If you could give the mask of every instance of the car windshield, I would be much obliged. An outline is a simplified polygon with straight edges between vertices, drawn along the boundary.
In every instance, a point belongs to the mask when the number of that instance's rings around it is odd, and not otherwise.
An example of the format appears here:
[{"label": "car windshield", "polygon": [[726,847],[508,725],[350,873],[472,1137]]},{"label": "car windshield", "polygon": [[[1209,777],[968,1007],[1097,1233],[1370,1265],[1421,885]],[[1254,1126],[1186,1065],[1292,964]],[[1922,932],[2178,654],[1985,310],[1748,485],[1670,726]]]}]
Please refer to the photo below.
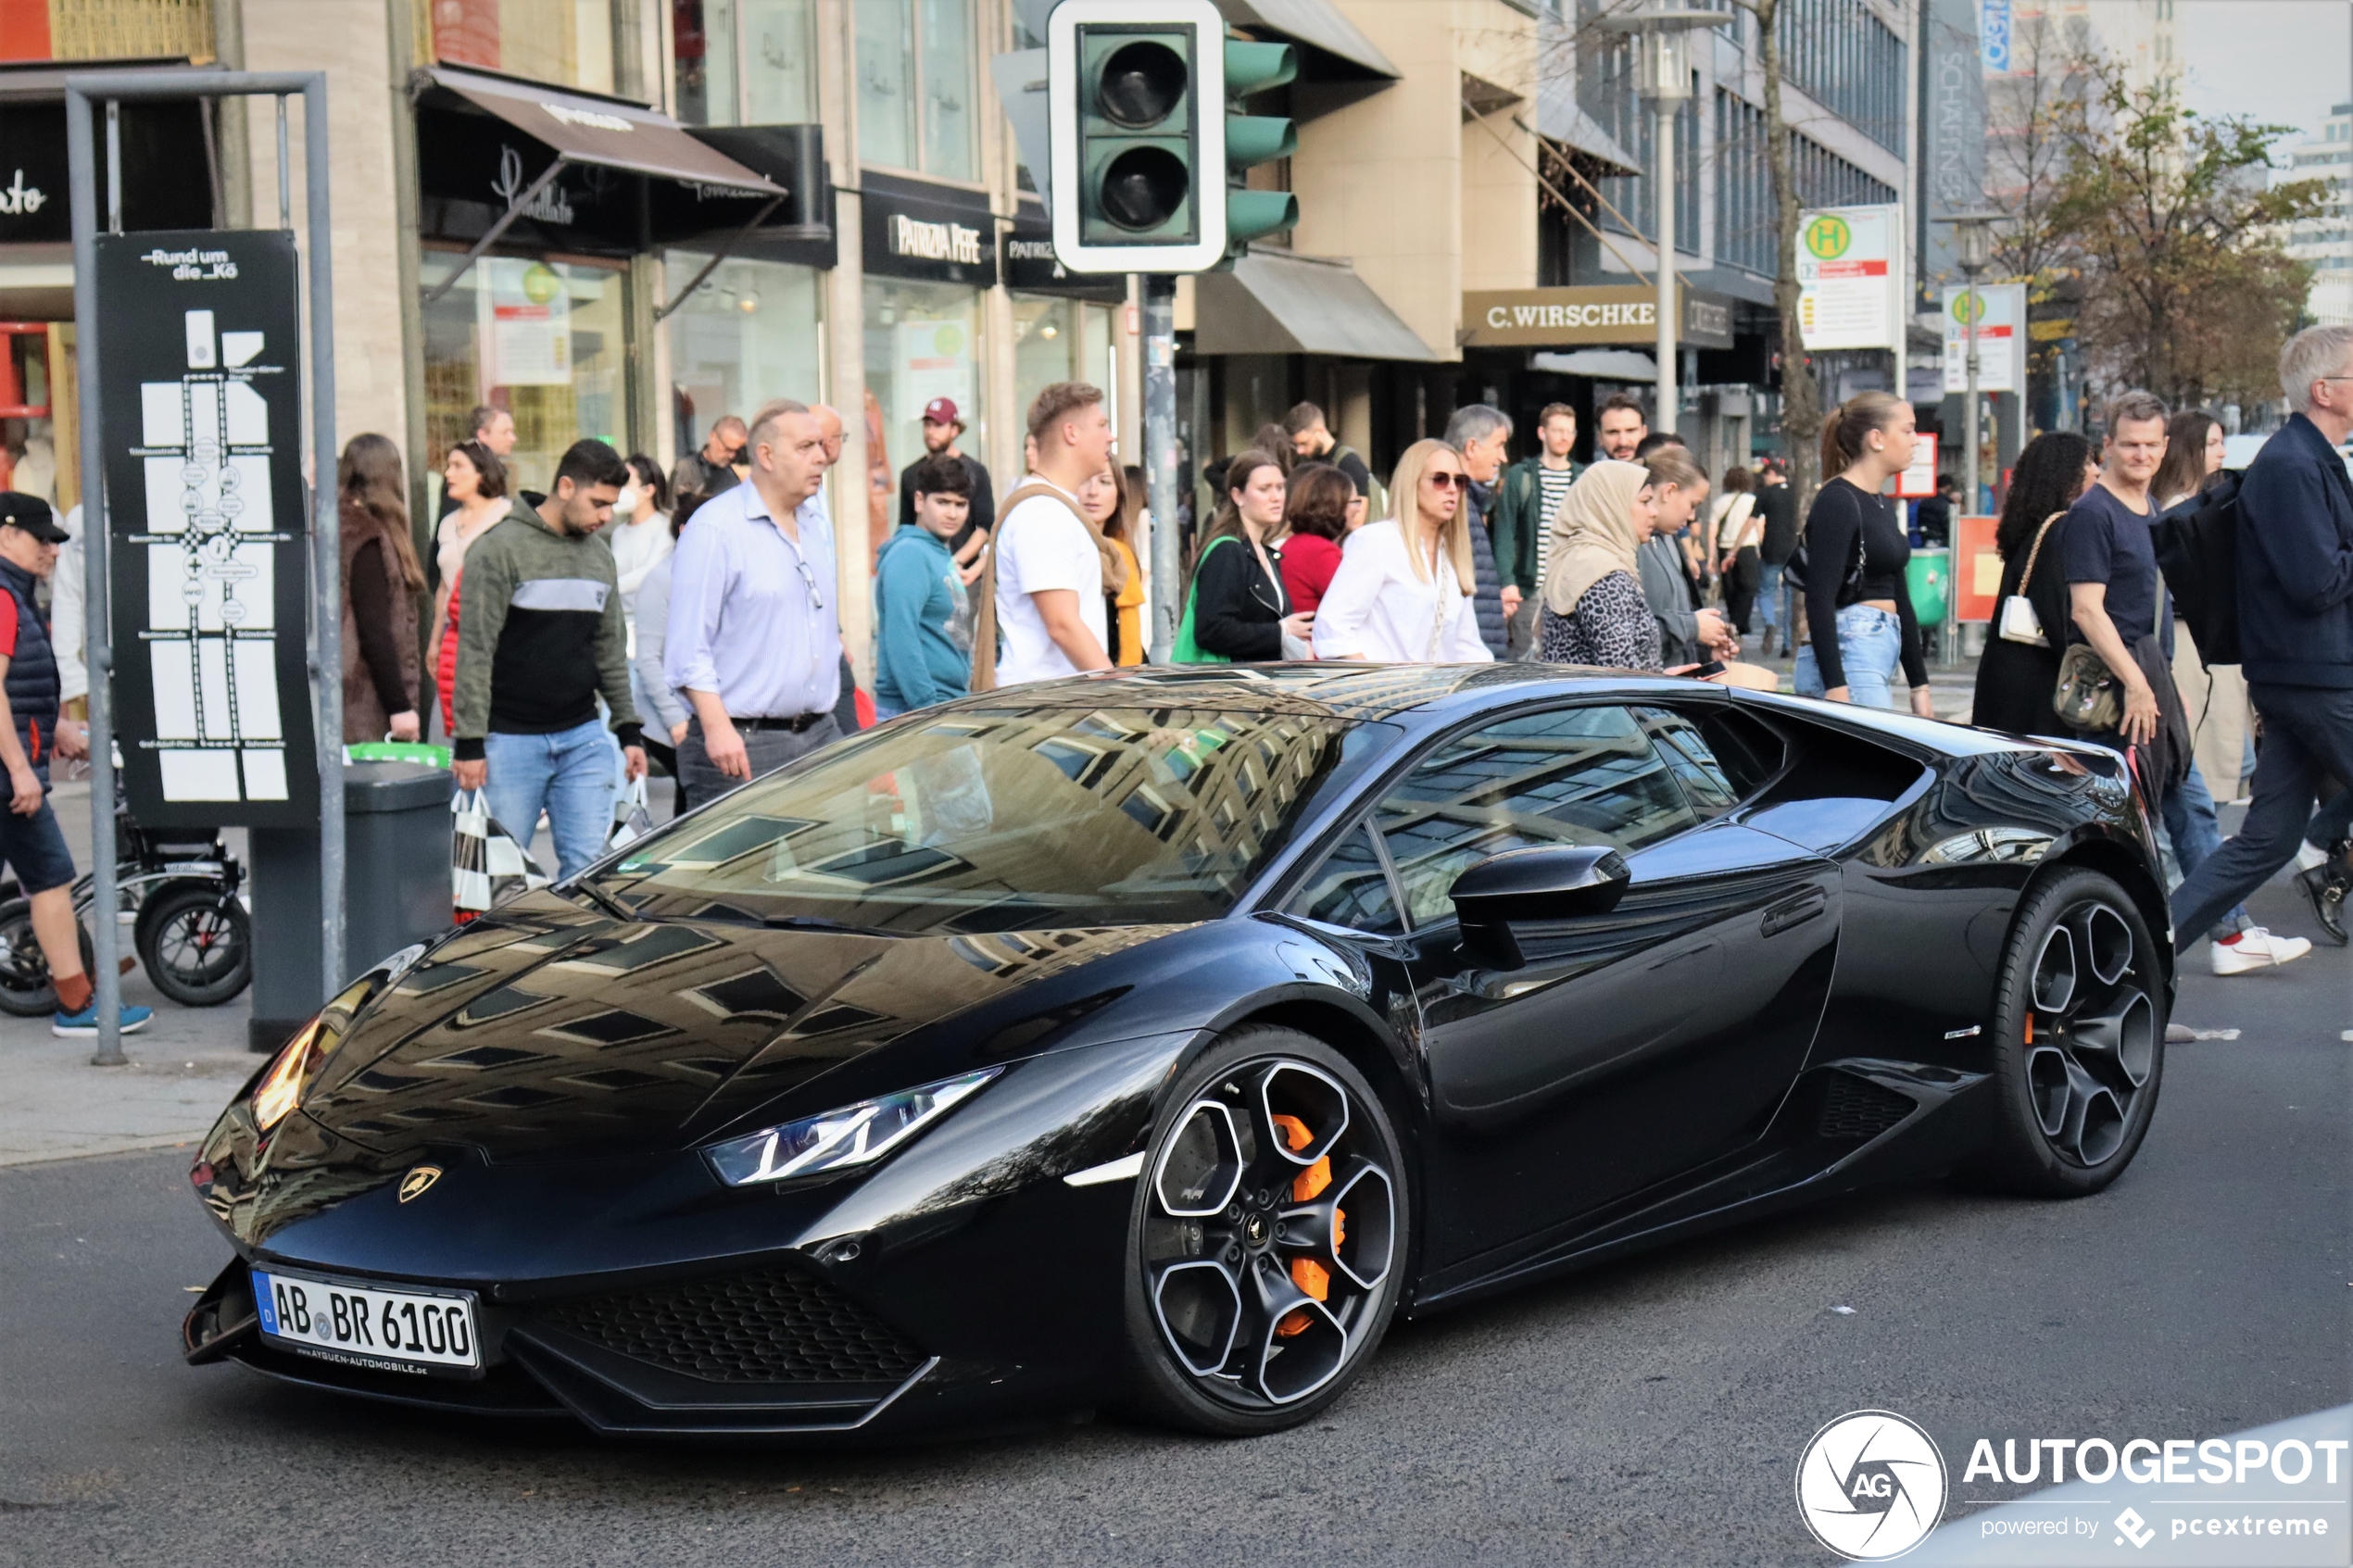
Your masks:
[{"label": "car windshield", "polygon": [[593,888],[644,917],[827,923],[907,934],[1197,922],[1224,914],[1304,820],[1403,733],[1391,725],[1290,712],[1011,707],[956,712],[883,728],[789,771],[739,789],[708,809],[651,835],[589,879]]}]

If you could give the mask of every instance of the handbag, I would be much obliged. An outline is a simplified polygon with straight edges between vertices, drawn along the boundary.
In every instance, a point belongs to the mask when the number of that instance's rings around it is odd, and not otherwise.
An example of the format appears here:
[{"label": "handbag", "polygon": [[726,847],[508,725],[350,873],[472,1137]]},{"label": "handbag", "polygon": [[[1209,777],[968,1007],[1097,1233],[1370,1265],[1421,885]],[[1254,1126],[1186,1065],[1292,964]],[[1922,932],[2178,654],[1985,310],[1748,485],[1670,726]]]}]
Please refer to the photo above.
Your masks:
[{"label": "handbag", "polygon": [[1194,635],[1198,587],[1198,573],[1202,560],[1219,546],[1235,540],[1233,535],[1226,534],[1211,540],[1194,564],[1194,582],[1188,585],[1185,608],[1171,650],[1171,662],[1180,664],[1220,664],[1233,662],[1227,657],[1201,648]]},{"label": "handbag", "polygon": [[451,859],[454,912],[458,923],[469,922],[508,898],[549,885],[551,880],[522,846],[491,814],[483,790],[460,790],[452,797],[453,827]]},{"label": "handbag", "polygon": [[2062,721],[2078,731],[2092,733],[2113,733],[2120,727],[2124,706],[2123,685],[2095,647],[2085,642],[2069,646],[2062,655],[2053,699],[2054,710]]},{"label": "handbag", "polygon": [[2064,510],[2052,513],[2038,529],[2019,583],[2020,592],[2003,599],[1997,621],[1997,633],[2003,640],[2048,648],[2050,640],[2026,591],[2030,586],[2042,546],[2053,525],[2067,514]]},{"label": "handbag", "polygon": [[630,783],[614,808],[612,823],[605,845],[608,851],[623,848],[651,833],[655,827],[648,807],[646,779],[642,775]]}]

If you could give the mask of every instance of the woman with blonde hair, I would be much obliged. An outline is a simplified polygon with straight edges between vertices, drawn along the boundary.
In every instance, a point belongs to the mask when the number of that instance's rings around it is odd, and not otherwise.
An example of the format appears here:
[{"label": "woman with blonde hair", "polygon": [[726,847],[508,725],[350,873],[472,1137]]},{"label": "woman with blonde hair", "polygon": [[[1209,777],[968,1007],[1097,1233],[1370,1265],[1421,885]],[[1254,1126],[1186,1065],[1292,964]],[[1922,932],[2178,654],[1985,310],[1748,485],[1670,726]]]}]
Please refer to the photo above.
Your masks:
[{"label": "woman with blonde hair", "polygon": [[1472,600],[1475,580],[1466,502],[1470,480],[1460,452],[1441,440],[1425,439],[1408,447],[1394,470],[1390,494],[1396,516],[1357,530],[1317,608],[1314,649],[1318,658],[1404,662],[1489,662],[1493,656],[1480,636]]},{"label": "woman with blonde hair", "polygon": [[1077,492],[1081,509],[1122,558],[1126,573],[1119,584],[1112,585],[1106,573],[1106,607],[1110,643],[1107,650],[1116,667],[1134,667],[1145,662],[1141,610],[1145,601],[1141,568],[1130,540],[1142,506],[1141,488],[1131,483],[1123,468],[1115,460]]}]

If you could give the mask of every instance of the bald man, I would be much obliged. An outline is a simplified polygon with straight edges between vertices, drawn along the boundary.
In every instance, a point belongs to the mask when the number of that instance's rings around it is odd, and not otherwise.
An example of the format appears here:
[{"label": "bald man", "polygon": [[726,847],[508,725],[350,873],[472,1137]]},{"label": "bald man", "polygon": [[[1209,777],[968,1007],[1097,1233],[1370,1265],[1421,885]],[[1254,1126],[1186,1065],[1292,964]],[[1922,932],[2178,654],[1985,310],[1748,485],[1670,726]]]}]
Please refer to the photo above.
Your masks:
[{"label": "bald man", "polygon": [[742,481],[735,465],[741,459],[748,439],[748,431],[742,418],[726,414],[713,423],[700,450],[680,458],[673,469],[672,483],[674,492],[689,492],[707,497],[725,492]]}]

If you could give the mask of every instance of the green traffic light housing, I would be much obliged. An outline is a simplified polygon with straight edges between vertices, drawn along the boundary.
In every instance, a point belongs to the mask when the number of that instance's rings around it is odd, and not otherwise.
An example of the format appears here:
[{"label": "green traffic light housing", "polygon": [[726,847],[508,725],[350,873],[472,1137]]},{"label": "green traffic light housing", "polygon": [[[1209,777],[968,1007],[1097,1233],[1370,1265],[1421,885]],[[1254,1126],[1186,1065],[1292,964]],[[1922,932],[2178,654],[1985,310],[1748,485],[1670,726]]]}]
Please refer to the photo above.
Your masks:
[{"label": "green traffic light housing", "polygon": [[1243,242],[1296,227],[1299,207],[1289,192],[1246,188],[1248,169],[1293,156],[1300,141],[1290,119],[1245,112],[1247,99],[1295,80],[1299,56],[1290,45],[1236,38],[1213,0],[1055,0],[1047,21],[1049,167],[1045,186],[1057,260],[1072,273],[1189,273],[1226,265]]},{"label": "green traffic light housing", "polygon": [[[1297,76],[1297,55],[1290,45],[1228,39],[1223,43],[1224,86],[1228,99],[1238,103],[1254,94],[1292,82]],[[1298,145],[1296,126],[1287,118],[1228,112],[1225,119],[1226,157],[1229,169],[1237,171],[1293,155]],[[1250,240],[1294,228],[1298,220],[1298,202],[1290,193],[1231,187],[1227,192],[1227,241],[1229,250]]]}]

